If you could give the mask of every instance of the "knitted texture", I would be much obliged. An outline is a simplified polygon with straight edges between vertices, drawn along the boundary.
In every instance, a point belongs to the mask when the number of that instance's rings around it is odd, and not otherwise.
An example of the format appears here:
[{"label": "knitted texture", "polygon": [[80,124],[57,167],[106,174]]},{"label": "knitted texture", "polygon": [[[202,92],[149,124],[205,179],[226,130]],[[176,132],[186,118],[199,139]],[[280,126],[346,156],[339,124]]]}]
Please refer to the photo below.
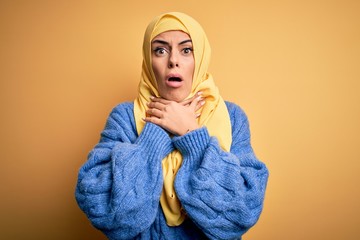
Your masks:
[{"label": "knitted texture", "polygon": [[[245,232],[256,223],[262,210],[264,197],[268,176],[268,171],[265,165],[256,158],[250,143],[250,136],[248,120],[244,112],[235,104],[226,102],[232,125],[232,144],[230,152],[224,152],[215,137],[211,137],[205,127],[193,131],[183,136],[170,138],[167,132],[155,124],[147,123],[139,136],[136,130],[133,111],[133,103],[123,103],[114,108],[101,135],[100,141],[90,153],[87,162],[80,168],[75,196],[80,208],[84,211],[94,227],[100,230],[110,239],[240,239]],[[183,154],[183,163],[177,174],[174,184],[176,192],[188,217],[184,223],[177,227],[169,227],[166,223],[159,202],[163,184],[163,178],[161,166],[162,159],[176,148]]]}]

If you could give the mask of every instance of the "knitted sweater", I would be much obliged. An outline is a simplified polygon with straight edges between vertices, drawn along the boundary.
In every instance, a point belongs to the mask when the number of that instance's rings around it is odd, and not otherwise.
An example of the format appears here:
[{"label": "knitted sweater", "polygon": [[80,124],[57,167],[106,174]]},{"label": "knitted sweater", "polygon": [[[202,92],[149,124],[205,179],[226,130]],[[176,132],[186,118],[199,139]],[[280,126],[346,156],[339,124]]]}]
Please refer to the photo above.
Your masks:
[{"label": "knitted sweater", "polygon": [[[265,165],[257,159],[250,144],[250,136],[248,120],[244,112],[234,103],[226,102],[232,125],[232,144],[230,152],[226,152],[221,149],[216,138],[209,136],[206,126],[192,131],[183,136],[170,137],[161,127],[151,123],[147,123],[140,135],[137,134],[133,111],[133,103],[123,103],[115,107],[108,118],[105,128],[102,133],[100,141],[90,153],[87,162],[80,168],[76,190],[76,200],[93,225],[100,230],[110,239],[239,239],[252,226],[257,222],[263,207],[264,196],[268,175],[268,171]],[[176,148],[182,153],[183,159],[182,165],[177,174],[174,185],[178,197],[188,217],[180,226],[170,227],[166,223],[159,201],[163,185],[163,176],[161,164],[162,159]]]}]

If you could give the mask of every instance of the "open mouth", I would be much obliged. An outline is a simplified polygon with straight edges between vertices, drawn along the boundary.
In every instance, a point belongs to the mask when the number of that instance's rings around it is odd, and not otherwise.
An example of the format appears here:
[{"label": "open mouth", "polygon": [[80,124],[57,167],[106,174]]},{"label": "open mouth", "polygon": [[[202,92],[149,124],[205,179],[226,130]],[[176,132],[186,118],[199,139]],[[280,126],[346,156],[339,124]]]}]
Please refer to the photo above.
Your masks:
[{"label": "open mouth", "polygon": [[183,86],[184,82],[181,75],[177,73],[172,73],[166,76],[166,85],[171,88],[178,88]]},{"label": "open mouth", "polygon": [[183,80],[181,78],[177,77],[171,77],[167,80],[173,82],[180,82]]}]

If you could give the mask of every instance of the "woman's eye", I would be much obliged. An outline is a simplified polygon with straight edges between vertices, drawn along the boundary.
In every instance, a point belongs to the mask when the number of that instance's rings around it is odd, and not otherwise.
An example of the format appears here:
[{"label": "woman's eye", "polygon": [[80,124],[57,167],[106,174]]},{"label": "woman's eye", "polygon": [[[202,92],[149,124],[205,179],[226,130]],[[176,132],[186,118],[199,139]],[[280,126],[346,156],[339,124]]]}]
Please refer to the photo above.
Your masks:
[{"label": "woman's eye", "polygon": [[191,48],[184,48],[183,50],[184,54],[189,54],[194,50]]},{"label": "woman's eye", "polygon": [[156,48],[154,51],[156,55],[162,55],[166,54],[167,50],[166,52],[166,49],[162,48]]}]

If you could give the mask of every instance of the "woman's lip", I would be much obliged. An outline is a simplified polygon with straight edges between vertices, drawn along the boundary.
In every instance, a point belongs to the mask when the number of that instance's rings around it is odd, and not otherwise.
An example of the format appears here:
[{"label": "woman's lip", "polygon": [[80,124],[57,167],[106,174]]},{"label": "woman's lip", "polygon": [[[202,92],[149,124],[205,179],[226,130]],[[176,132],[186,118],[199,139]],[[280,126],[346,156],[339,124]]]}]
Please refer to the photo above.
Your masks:
[{"label": "woman's lip", "polygon": [[172,81],[166,80],[165,82],[168,87],[173,88],[178,88],[182,86],[183,85],[183,81]]},{"label": "woman's lip", "polygon": [[[165,81],[166,85],[171,88],[178,88],[182,86],[183,84],[183,80],[181,75],[176,73],[171,73],[167,75]],[[170,81],[171,78],[177,78],[181,80],[179,81]]]},{"label": "woman's lip", "polygon": [[182,76],[180,74],[174,73],[170,73],[172,74],[168,74],[166,77],[166,79],[168,82],[170,78],[179,78],[182,82]]}]

